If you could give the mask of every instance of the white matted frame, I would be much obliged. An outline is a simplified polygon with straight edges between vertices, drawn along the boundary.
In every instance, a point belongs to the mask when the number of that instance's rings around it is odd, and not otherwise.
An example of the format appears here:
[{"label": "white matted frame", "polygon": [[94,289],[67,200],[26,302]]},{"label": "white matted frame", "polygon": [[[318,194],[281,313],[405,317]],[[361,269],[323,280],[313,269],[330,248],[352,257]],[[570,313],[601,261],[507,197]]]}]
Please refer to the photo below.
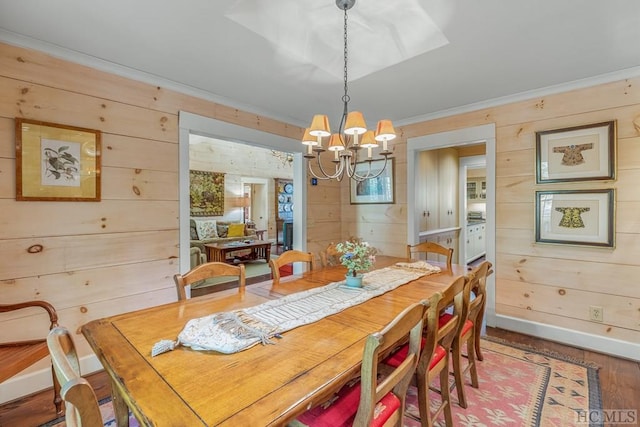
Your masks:
[{"label": "white matted frame", "polygon": [[614,247],[614,226],[615,220],[614,203],[615,189],[604,189],[600,190],[572,190],[536,191],[536,213],[535,217],[536,243],[549,243],[606,247]]},{"label": "white matted frame", "polygon": [[560,129],[536,132],[536,180],[538,184],[546,183],[593,180],[615,180],[616,136],[616,121],[600,123]]},{"label": "white matted frame", "polygon": [[379,176],[361,181],[351,180],[350,187],[350,204],[395,204],[394,158],[390,158],[361,162],[357,163],[355,168],[358,175],[365,176],[368,174],[374,175],[379,173],[384,166],[386,168]]}]

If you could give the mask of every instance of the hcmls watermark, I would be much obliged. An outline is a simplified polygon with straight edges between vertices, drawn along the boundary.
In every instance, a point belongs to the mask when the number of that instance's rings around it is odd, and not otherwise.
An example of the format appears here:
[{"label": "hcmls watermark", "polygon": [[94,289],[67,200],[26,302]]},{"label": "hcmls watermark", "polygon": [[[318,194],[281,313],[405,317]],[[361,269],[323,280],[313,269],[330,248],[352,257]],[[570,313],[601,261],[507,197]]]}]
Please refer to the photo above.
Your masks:
[{"label": "hcmls watermark", "polygon": [[599,424],[614,425],[619,424],[636,425],[638,422],[637,410],[631,409],[605,409],[603,410],[579,410],[576,412],[577,418],[577,424],[584,424],[588,425],[593,424]]}]

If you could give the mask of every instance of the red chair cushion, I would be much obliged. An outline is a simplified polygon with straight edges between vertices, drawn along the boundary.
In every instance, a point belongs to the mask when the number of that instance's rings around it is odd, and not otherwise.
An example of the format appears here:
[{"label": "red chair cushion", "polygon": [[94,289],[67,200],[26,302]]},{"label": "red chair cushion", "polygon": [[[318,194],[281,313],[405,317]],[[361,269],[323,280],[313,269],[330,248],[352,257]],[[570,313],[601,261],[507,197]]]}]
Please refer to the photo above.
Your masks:
[{"label": "red chair cushion", "polygon": [[[447,313],[443,313],[439,318],[439,327],[441,327],[444,325],[453,317],[452,314]],[[473,328],[473,323],[472,321],[467,319],[463,327],[462,331],[462,335],[466,334],[469,331]]]},{"label": "red chair cushion", "polygon": [[[382,362],[392,367],[398,367],[406,358],[408,354],[409,349],[409,345],[407,343]],[[438,345],[435,350],[432,359],[430,363],[429,368],[430,369],[441,360],[446,356],[446,351],[442,346]],[[421,348],[423,348],[425,343],[424,337],[421,342]]]},{"label": "red chair cushion", "polygon": [[[351,426],[357,412],[359,404],[361,388],[361,383],[358,381],[346,385],[336,393],[333,398],[321,405],[317,406],[297,417],[296,421],[304,426],[327,427],[343,427]],[[391,392],[385,395],[377,404],[374,411],[374,418],[370,426],[383,426],[393,413],[400,408],[400,400]]]}]

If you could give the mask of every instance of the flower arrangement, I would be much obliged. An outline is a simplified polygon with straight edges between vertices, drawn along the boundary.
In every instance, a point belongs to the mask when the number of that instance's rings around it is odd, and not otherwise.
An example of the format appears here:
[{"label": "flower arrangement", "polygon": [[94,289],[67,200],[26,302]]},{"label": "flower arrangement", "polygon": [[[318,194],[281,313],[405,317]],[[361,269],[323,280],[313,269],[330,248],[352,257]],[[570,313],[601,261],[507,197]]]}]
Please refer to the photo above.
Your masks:
[{"label": "flower arrangement", "polygon": [[351,239],[351,240],[339,243],[336,246],[336,250],[341,253],[340,260],[342,264],[346,267],[348,271],[347,275],[355,277],[359,272],[368,270],[375,262],[376,249],[360,239]]}]

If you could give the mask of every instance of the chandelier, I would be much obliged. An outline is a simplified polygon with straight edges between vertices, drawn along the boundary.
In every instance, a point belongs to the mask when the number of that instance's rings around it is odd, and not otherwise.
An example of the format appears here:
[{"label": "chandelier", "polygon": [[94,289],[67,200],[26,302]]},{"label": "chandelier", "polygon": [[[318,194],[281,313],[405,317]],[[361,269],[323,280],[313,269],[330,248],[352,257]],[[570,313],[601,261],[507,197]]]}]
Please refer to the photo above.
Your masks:
[{"label": "chandelier", "polygon": [[[348,103],[350,99],[348,94],[347,11],[354,6],[356,0],[336,0],[336,4],[344,13],[344,80],[343,111],[339,127],[338,133],[331,133],[327,115],[318,114],[314,116],[310,127],[306,129],[301,143],[307,146],[307,151],[304,156],[307,160],[309,172],[316,178],[326,180],[335,179],[340,182],[345,175],[358,182],[380,176],[385,170],[391,152],[388,148],[388,142],[396,137],[395,131],[391,120],[380,120],[377,125],[376,131],[368,130],[362,113],[357,111],[348,112]],[[327,150],[334,151],[333,162],[335,166],[335,170],[327,172],[323,166],[321,154]],[[384,158],[384,163],[381,169],[372,169],[372,162],[383,158],[373,158],[373,148],[379,147],[381,141],[383,150],[378,154]],[[367,148],[367,157],[359,159],[359,150]],[[312,162],[313,158],[317,159],[318,174],[313,168]],[[329,137],[327,149],[323,147],[323,138]],[[364,167],[355,167],[359,164],[364,164]]]}]

